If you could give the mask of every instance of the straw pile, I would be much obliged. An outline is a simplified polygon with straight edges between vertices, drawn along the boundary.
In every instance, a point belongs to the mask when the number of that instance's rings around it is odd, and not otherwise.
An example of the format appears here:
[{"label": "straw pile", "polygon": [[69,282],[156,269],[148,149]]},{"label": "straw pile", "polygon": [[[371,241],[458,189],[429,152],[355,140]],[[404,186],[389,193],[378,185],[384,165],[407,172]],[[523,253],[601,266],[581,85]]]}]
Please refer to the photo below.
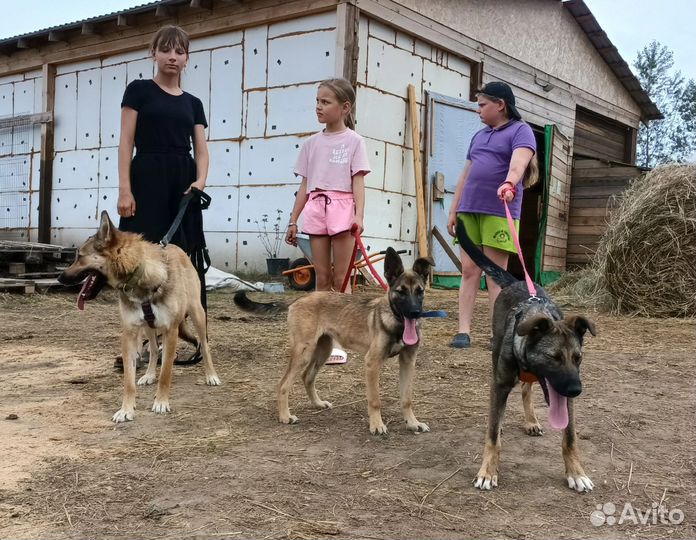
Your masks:
[{"label": "straw pile", "polygon": [[603,275],[605,287],[615,300],[619,310],[655,317],[693,317],[696,313],[696,165],[667,165],[658,168],[634,181],[623,195],[620,205],[612,215],[607,231],[600,243],[595,261]]}]

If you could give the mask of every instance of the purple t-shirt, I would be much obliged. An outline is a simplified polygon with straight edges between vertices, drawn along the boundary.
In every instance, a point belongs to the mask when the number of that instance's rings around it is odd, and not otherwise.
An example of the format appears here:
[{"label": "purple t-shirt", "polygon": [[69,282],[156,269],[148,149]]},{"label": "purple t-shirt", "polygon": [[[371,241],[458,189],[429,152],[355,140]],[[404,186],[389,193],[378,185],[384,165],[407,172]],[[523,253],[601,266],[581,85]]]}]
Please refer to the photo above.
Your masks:
[{"label": "purple t-shirt", "polygon": [[[457,208],[457,212],[478,213],[505,217],[505,207],[497,195],[497,189],[507,176],[513,151],[518,148],[528,148],[536,152],[536,142],[531,126],[521,121],[513,120],[498,128],[484,127],[472,137],[466,160],[471,160],[471,167]],[[518,183],[515,199],[508,205],[513,219],[519,219],[523,196],[521,183]]]}]

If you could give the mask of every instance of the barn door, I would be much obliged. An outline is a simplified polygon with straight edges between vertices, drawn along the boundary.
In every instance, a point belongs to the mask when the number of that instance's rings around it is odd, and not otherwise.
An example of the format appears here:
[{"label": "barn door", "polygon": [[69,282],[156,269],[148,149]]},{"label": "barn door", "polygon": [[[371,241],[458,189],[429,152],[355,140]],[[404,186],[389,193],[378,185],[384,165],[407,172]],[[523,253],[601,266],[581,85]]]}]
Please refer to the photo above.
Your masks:
[{"label": "barn door", "polygon": [[[482,127],[477,111],[477,103],[462,100],[431,92],[427,93],[427,119],[426,140],[427,178],[426,203],[429,207],[429,233],[431,253],[435,263],[434,273],[434,282],[438,282],[439,276],[455,276],[458,283],[459,271],[451,255],[457,258],[459,253],[459,247],[452,247],[451,238],[446,231],[447,219],[457,181],[465,165],[467,149],[474,134]],[[432,234],[435,228],[440,234]],[[446,252],[449,247],[450,255]]]}]

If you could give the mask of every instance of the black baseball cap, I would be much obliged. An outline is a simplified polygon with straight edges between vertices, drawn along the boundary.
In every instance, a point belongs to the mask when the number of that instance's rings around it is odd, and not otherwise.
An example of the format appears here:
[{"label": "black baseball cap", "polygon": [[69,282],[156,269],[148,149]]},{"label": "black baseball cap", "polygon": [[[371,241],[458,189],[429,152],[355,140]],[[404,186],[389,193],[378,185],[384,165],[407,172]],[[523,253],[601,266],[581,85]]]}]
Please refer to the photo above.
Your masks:
[{"label": "black baseball cap", "polygon": [[515,97],[509,85],[503,82],[496,81],[488,83],[480,90],[480,94],[483,94],[504,100],[507,106],[511,118],[518,120],[521,120],[521,116],[515,106]]}]

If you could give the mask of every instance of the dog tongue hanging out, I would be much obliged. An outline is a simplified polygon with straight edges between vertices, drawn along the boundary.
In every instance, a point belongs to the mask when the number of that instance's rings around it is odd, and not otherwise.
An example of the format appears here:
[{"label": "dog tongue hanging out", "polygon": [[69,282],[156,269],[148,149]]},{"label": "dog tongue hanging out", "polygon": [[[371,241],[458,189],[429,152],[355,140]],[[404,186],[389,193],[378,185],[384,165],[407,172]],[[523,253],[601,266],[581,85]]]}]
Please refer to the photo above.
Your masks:
[{"label": "dog tongue hanging out", "polygon": [[319,399],[315,386],[315,376],[330,354],[334,340],[343,347],[364,354],[367,374],[367,397],[370,431],[374,434],[387,434],[387,428],[380,415],[379,378],[381,368],[388,358],[399,356],[400,383],[403,415],[409,430],[425,432],[429,430],[428,426],[416,419],[412,409],[411,386],[420,339],[419,321],[422,315],[425,286],[432,261],[426,258],[418,258],[408,271],[394,249],[388,247],[384,262],[384,275],[389,286],[388,292],[377,298],[363,294],[346,295],[333,292],[314,292],[301,298],[290,305],[262,303],[251,301],[243,291],[236,293],[234,302],[243,310],[259,313],[288,312],[287,326],[289,338],[290,362],[278,390],[278,406],[279,420],[283,423],[296,423],[297,417],[290,414],[288,396],[294,378],[301,372],[308,395],[313,405],[319,408],[331,408],[330,402]]},{"label": "dog tongue hanging out", "polygon": [[529,435],[542,435],[542,430],[534,412],[531,390],[533,381],[539,381],[548,407],[548,419],[552,428],[563,430],[563,450],[568,486],[577,491],[590,491],[594,485],[584,472],[577,449],[572,401],[583,391],[580,375],[583,341],[586,331],[595,336],[595,325],[584,316],[578,315],[565,317],[542,288],[537,286],[537,296],[530,296],[526,283],[517,279],[487,258],[469,238],[463,225],[458,223],[456,232],[461,247],[480,268],[502,288],[495,302],[492,322],[493,332],[492,349],[493,372],[488,426],[482,464],[475,480],[475,486],[481,489],[489,489],[497,485],[500,454],[500,434],[501,422],[509,393],[518,381],[523,381],[523,401],[525,412],[525,429]]}]

